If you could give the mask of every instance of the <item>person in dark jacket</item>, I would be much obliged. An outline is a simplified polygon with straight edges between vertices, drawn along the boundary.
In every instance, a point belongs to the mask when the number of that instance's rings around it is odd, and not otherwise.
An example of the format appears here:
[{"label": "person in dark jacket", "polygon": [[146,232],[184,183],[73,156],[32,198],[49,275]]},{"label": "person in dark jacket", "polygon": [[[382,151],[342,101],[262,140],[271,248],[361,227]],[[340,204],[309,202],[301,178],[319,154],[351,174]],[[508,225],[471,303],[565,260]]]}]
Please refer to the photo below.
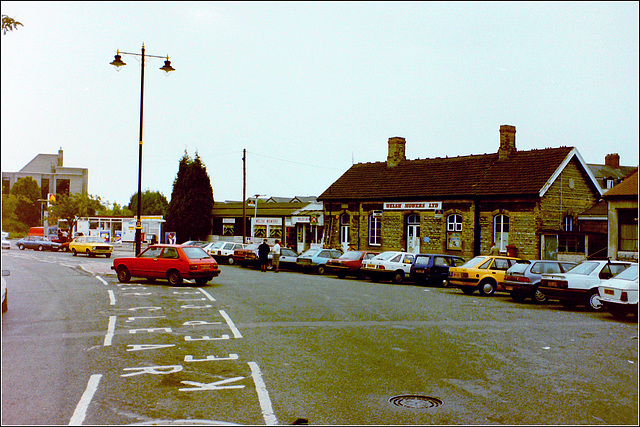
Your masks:
[{"label": "person in dark jacket", "polygon": [[262,244],[259,245],[258,249],[258,253],[260,268],[262,272],[266,272],[267,270],[268,259],[268,255],[270,251],[270,248],[268,244],[267,245],[267,240],[265,239]]}]

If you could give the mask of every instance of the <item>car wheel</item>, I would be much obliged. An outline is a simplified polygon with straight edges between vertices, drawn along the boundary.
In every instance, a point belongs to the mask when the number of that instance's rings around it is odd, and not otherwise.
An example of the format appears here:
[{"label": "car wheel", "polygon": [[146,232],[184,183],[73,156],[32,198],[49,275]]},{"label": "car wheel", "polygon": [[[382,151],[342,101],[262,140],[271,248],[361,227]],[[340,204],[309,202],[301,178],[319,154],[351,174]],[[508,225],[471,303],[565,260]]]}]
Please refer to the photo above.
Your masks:
[{"label": "car wheel", "polygon": [[[119,266],[117,270],[117,275],[119,282],[123,283],[127,283],[131,280],[131,276],[128,270],[125,266]],[[75,249],[74,251],[74,257],[75,255]]]},{"label": "car wheel", "polygon": [[77,252],[75,248],[71,250],[73,251],[72,252],[73,256],[77,256]]},{"label": "car wheel", "polygon": [[575,301],[567,299],[563,299],[559,301],[561,302],[560,303],[564,308],[569,309],[573,309],[577,305]]},{"label": "car wheel", "polygon": [[5,294],[5,298],[2,302],[2,313],[7,312],[8,310],[8,294]]},{"label": "car wheel", "polygon": [[396,271],[393,277],[393,282],[397,284],[403,283],[402,282],[404,278],[404,272],[400,271]]},{"label": "car wheel", "polygon": [[35,249],[38,251],[43,251],[44,249],[45,248],[41,245],[37,245],[39,246]]},{"label": "car wheel", "polygon": [[531,298],[534,303],[539,304],[546,303],[549,299],[536,287]]},{"label": "car wheel", "polygon": [[232,257],[228,257],[227,260],[228,265],[233,265],[234,263],[234,261]]},{"label": "car wheel", "polygon": [[179,286],[181,285],[183,280],[179,272],[175,270],[172,270],[167,273],[167,279],[172,286]]},{"label": "car wheel", "polygon": [[343,272],[339,272],[336,274],[338,278],[343,279],[346,277],[345,273]]},{"label": "car wheel", "polygon": [[593,311],[597,311],[602,309],[603,305],[600,299],[599,294],[597,290],[594,290],[589,293],[587,298],[586,305],[589,310]]},{"label": "car wheel", "polygon": [[87,257],[93,257],[93,256],[92,252],[88,249],[87,248],[86,253]]},{"label": "car wheel", "polygon": [[324,265],[319,265],[317,269],[317,273],[320,275],[324,275],[326,271],[326,269]]},{"label": "car wheel", "polygon": [[211,278],[207,277],[205,278],[196,278],[195,281],[197,285],[202,286],[206,284],[207,282],[211,280]]},{"label": "car wheel", "polygon": [[26,247],[22,244],[18,244],[20,245],[17,245],[20,250],[24,250],[25,248]]},{"label": "car wheel", "polygon": [[479,284],[478,289],[480,293],[480,295],[485,296],[490,296],[494,294],[496,289],[496,284],[494,281],[490,280],[484,280]]},{"label": "car wheel", "polygon": [[111,254],[105,254],[106,259],[107,258],[110,258],[111,256]]},{"label": "car wheel", "polygon": [[464,294],[468,295],[472,295],[475,291],[475,288],[467,286],[465,286],[460,288]]}]

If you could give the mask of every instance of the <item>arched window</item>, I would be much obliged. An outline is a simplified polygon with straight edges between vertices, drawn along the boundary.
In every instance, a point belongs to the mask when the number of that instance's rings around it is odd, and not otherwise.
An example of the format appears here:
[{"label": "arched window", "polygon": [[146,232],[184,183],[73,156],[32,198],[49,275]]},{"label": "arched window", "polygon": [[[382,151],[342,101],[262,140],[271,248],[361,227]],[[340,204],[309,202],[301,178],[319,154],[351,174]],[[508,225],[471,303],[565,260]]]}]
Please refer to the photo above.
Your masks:
[{"label": "arched window", "polygon": [[566,215],[563,220],[563,224],[562,225],[563,231],[574,231],[574,220],[573,216],[569,215]]},{"label": "arched window", "polygon": [[342,246],[347,246],[350,242],[350,215],[345,213],[340,216],[340,242]]},{"label": "arched window", "polygon": [[501,252],[506,252],[506,247],[509,243],[509,216],[501,214],[494,217],[494,241],[498,247]]},{"label": "arched window", "polygon": [[374,211],[369,217],[369,245],[374,246],[381,246],[381,229],[382,211]]},{"label": "arched window", "polygon": [[447,249],[452,250],[462,250],[462,215],[456,214],[452,214],[447,217]]}]

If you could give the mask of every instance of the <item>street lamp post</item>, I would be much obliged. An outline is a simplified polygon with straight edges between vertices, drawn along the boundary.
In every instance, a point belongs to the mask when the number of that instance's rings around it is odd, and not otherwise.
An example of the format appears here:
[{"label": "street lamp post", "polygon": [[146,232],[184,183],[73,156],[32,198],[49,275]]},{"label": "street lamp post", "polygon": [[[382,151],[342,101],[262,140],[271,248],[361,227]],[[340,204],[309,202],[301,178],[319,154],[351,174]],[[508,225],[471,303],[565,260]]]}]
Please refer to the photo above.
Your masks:
[{"label": "street lamp post", "polygon": [[[121,54],[137,56],[141,56],[141,81],[140,102],[139,147],[138,164],[137,203],[137,215],[135,239],[135,255],[137,256],[141,250],[141,233],[142,229],[141,218],[141,207],[142,203],[141,198],[142,161],[143,129],[143,115],[144,93],[144,79],[145,57],[162,58],[165,56],[145,55],[145,47],[143,42],[141,54],[123,52],[117,51],[114,61],[110,63],[119,71],[122,66],[127,65],[121,59]],[[170,64],[169,57],[166,56],[165,65],[159,68],[167,73],[175,70]]]},{"label": "street lamp post", "polygon": [[255,240],[255,230],[257,223],[257,208],[259,196],[260,197],[265,195],[257,194],[256,194],[254,195],[255,199],[254,216],[254,222],[253,233],[254,242]]}]

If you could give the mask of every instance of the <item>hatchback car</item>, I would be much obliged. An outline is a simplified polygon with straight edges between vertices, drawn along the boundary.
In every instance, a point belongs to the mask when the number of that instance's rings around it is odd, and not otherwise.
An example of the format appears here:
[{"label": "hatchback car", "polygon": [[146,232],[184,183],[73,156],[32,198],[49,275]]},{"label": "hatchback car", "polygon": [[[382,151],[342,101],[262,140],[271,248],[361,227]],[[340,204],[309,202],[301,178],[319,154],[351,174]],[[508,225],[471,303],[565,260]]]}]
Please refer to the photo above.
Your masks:
[{"label": "hatchback car", "polygon": [[416,255],[397,251],[385,251],[362,263],[362,270],[369,278],[375,282],[383,279],[390,280],[395,283],[401,283],[406,277],[410,276],[410,270]]},{"label": "hatchback car", "polygon": [[81,236],[74,239],[68,246],[69,250],[72,252],[73,256],[77,256],[78,253],[85,254],[89,257],[93,257],[97,255],[103,255],[107,258],[110,258],[113,251],[113,245],[106,243],[100,236]]},{"label": "hatchback car", "polygon": [[615,276],[629,267],[632,263],[619,261],[595,260],[584,261],[563,274],[543,275],[539,287],[540,290],[548,299],[557,300],[566,308],[573,308],[577,305],[584,305],[591,310],[599,310],[603,307],[600,301],[598,289],[602,282]]},{"label": "hatchback car", "polygon": [[[279,269],[284,269],[297,270],[297,259],[299,254],[292,249],[285,247],[281,247],[281,252],[279,260]],[[267,269],[272,270],[273,268],[273,252],[268,253],[268,262]]]},{"label": "hatchback car", "polygon": [[204,251],[201,247],[167,244],[159,244],[150,246],[136,257],[114,259],[111,269],[115,270],[119,281],[123,283],[129,282],[132,277],[142,277],[150,280],[161,279],[167,279],[172,286],[179,286],[186,279],[194,279],[198,285],[203,285],[221,273],[216,260]]},{"label": "hatchback car", "polygon": [[312,271],[316,271],[319,275],[323,275],[327,271],[326,268],[327,262],[331,259],[338,259],[343,253],[341,249],[315,248],[313,249],[309,249],[300,255],[297,259],[296,263],[299,269],[304,273]]},{"label": "hatchback car", "polygon": [[248,266],[253,266],[258,264],[258,250],[259,244],[254,243],[250,244],[246,244],[243,249],[235,249],[232,257],[235,264],[245,267]]},{"label": "hatchback car", "polygon": [[625,318],[628,314],[633,314],[637,320],[638,314],[639,285],[638,272],[638,265],[636,264],[631,266],[611,279],[604,281],[599,287],[599,292],[600,300],[606,310],[610,312],[615,318],[621,319]]},{"label": "hatchback car", "polygon": [[181,244],[181,245],[188,246],[195,246],[202,247],[206,246],[209,242],[202,241],[198,240],[190,240]]},{"label": "hatchback car", "polygon": [[47,250],[54,251],[58,251],[60,244],[52,241],[46,237],[40,236],[27,236],[16,241],[16,246],[21,250],[27,249],[31,249],[39,251]]},{"label": "hatchback car", "polygon": [[426,284],[442,286],[447,286],[448,282],[449,268],[462,265],[465,261],[463,258],[451,255],[435,254],[416,254],[415,258],[410,270],[410,278],[418,284]]},{"label": "hatchback car", "polygon": [[563,273],[574,267],[576,263],[564,261],[542,260],[532,260],[530,261],[520,261],[508,269],[506,273],[504,282],[505,290],[509,292],[514,301],[522,301],[528,297],[535,303],[546,303],[547,297],[538,289],[542,275],[543,274]]},{"label": "hatchback car", "polygon": [[469,295],[473,294],[477,289],[482,296],[488,296],[492,295],[497,291],[504,291],[504,279],[506,271],[521,259],[513,257],[484,255],[475,257],[461,266],[457,267],[451,267],[449,270],[449,283],[453,286],[459,287],[465,294]]},{"label": "hatchback car", "polygon": [[363,279],[367,277],[361,269],[363,262],[372,258],[379,254],[378,252],[364,251],[347,251],[337,259],[331,259],[327,261],[327,269],[331,272],[336,274],[339,278],[343,278],[348,275]]},{"label": "hatchback car", "polygon": [[233,254],[236,249],[242,249],[246,246],[241,243],[228,242],[224,241],[219,241],[214,243],[210,243],[202,248],[213,257],[219,263],[223,262],[227,264],[234,264]]}]

